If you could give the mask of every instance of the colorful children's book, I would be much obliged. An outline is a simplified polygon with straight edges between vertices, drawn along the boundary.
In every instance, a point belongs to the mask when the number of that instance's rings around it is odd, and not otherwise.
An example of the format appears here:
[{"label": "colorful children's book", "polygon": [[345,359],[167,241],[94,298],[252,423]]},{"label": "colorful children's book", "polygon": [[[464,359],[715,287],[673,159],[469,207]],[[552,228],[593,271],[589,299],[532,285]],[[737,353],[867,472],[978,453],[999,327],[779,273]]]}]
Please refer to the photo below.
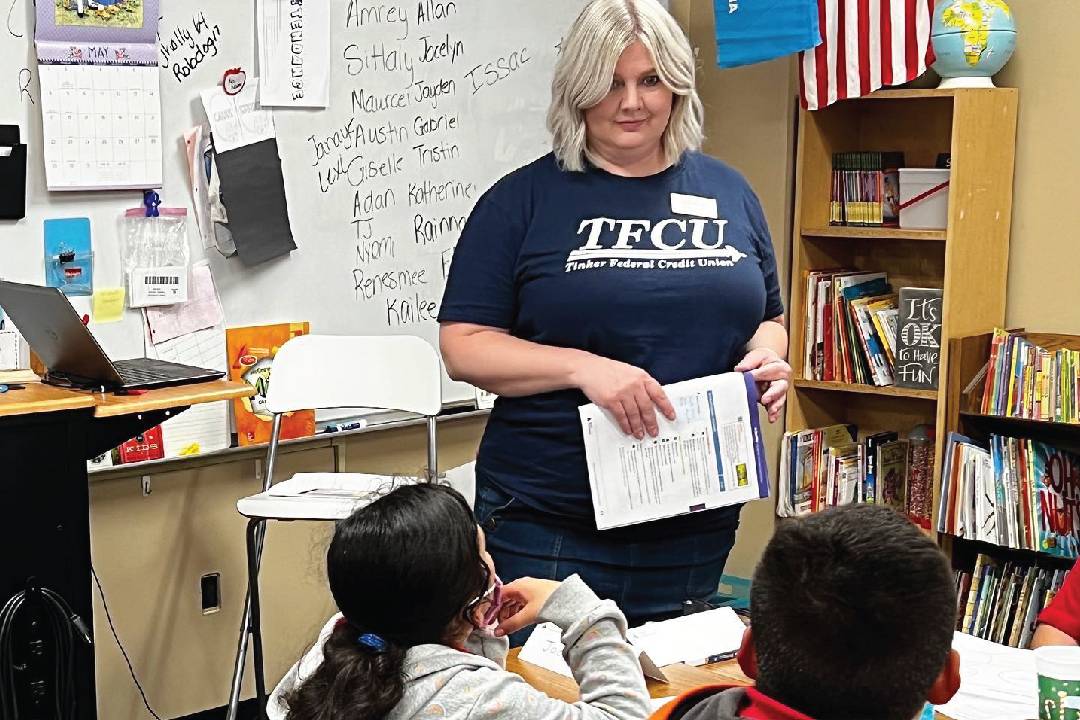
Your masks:
[{"label": "colorful children's book", "polygon": [[1080,539],[1080,456],[1034,441],[1030,441],[1029,454],[1033,462],[1038,526],[1039,550],[1053,555],[1070,558],[1077,558]]},{"label": "colorful children's book", "polygon": [[906,439],[881,444],[878,448],[877,468],[878,478],[878,503],[887,505],[906,515],[907,511],[906,503],[908,478],[908,461],[909,443]]},{"label": "colorful children's book", "polygon": [[[248,327],[228,328],[227,333],[227,355],[230,379],[247,382],[257,390],[255,396],[235,400],[233,405],[239,445],[243,446],[268,442],[271,435],[272,416],[266,407],[266,394],[270,384],[273,359],[280,347],[293,337],[309,333],[309,323],[303,322]],[[290,439],[313,435],[315,430],[315,410],[305,410],[286,414],[282,419],[280,439]]]}]

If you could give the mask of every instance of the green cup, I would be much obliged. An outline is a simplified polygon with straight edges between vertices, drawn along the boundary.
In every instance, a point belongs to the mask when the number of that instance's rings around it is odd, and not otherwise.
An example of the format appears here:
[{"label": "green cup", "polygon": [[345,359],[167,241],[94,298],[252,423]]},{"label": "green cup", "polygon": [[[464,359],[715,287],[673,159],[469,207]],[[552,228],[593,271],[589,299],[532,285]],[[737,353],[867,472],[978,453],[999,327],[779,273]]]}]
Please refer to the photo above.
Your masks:
[{"label": "green cup", "polygon": [[1080,720],[1080,647],[1066,647],[1051,646],[1035,649],[1035,654],[1038,679],[1039,701],[1039,720]]}]

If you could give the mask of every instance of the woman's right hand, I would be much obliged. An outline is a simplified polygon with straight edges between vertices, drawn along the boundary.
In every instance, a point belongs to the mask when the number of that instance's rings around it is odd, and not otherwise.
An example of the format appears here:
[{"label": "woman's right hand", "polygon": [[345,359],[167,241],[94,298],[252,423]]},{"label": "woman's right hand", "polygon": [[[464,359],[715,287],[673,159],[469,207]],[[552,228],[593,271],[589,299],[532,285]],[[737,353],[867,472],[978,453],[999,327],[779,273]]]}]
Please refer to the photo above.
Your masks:
[{"label": "woman's right hand", "polygon": [[647,434],[655,437],[659,430],[656,412],[657,408],[669,420],[675,420],[675,411],[661,385],[645,371],[629,364],[590,354],[576,368],[573,377],[574,383],[593,403],[612,414],[623,432],[640,440]]}]

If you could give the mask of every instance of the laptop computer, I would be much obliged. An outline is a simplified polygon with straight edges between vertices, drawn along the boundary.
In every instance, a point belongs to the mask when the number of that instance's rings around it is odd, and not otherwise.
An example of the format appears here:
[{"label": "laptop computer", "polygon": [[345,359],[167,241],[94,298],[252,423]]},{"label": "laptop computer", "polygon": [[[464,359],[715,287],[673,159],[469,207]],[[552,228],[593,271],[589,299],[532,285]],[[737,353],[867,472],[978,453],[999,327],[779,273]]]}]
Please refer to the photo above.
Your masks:
[{"label": "laptop computer", "polygon": [[143,358],[113,362],[101,348],[68,300],[58,288],[0,281],[0,305],[48,369],[43,382],[66,387],[115,390],[148,389],[219,379],[225,375],[224,371],[213,370],[159,360]]}]

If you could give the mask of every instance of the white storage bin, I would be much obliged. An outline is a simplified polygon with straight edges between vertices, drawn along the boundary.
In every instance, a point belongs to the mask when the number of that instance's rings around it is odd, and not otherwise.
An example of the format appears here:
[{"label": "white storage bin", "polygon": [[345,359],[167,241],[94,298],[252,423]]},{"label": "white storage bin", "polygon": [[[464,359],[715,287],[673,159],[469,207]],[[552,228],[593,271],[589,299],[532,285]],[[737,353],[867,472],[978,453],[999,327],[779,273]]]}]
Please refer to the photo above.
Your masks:
[{"label": "white storage bin", "polygon": [[[947,228],[949,187],[946,187],[919,201],[906,208],[902,208],[899,213],[899,224],[901,228],[916,229],[942,229]],[[899,168],[899,197],[901,205],[914,198],[949,180],[950,169]]]}]

